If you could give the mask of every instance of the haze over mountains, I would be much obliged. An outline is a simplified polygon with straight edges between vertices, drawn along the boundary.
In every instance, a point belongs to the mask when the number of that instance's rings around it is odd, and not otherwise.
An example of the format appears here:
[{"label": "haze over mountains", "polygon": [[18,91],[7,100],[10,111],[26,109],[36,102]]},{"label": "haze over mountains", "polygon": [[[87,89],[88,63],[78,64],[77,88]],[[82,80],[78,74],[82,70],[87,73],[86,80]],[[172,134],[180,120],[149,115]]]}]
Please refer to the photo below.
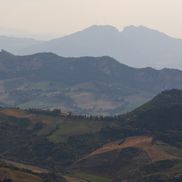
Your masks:
[{"label": "haze over mountains", "polygon": [[120,63],[114,59],[106,56],[102,57],[92,57],[70,58],[66,58],[58,56],[52,53],[41,53],[25,56],[17,56],[5,51],[1,51],[0,54],[0,88],[1,93],[0,100],[0,106],[6,106],[28,108],[42,108],[46,109],[55,108],[60,108],[66,111],[73,111],[74,113],[91,114],[97,115],[104,114],[116,114],[129,111],[150,99],[159,92],[168,89],[177,88],[182,89],[182,71],[171,69],[156,70],[151,68],[146,68],[136,69]]},{"label": "haze over mountains", "polygon": [[4,49],[13,53],[23,55],[27,54],[31,54],[41,52],[52,52],[57,54],[61,56],[71,57],[92,56],[110,56],[125,64],[136,67],[146,67],[163,68],[165,67],[182,69],[182,56],[181,52],[182,48],[182,40],[180,39],[173,38],[165,34],[155,30],[152,30],[143,26],[136,27],[132,26],[127,27],[122,31],[117,30],[115,27],[109,26],[93,26],[86,29],[72,34],[67,36],[48,41],[37,41],[33,40],[8,38],[4,37],[0,37],[0,48]]},{"label": "haze over mountains", "polygon": [[[159,70],[150,67],[142,68],[131,67],[117,61],[114,57],[123,62],[140,67],[146,66],[161,67],[176,67],[181,68],[181,40],[172,38],[162,33],[142,27],[129,27],[120,32],[112,26],[94,26],[87,29],[65,37],[45,42],[28,39],[23,39],[4,37],[0,37],[0,45],[9,52],[4,50],[0,52],[0,161],[0,181],[5,182],[56,182],[119,182],[123,181],[132,182],[182,182],[182,113],[182,91],[176,89],[182,89],[182,73],[179,69],[163,68]],[[18,56],[11,53],[12,52],[19,54],[31,54]],[[155,97],[158,92],[164,91]],[[152,101],[145,103],[153,97]]]},{"label": "haze over mountains", "polygon": [[5,36],[0,36],[0,47],[3,49],[8,50],[12,52],[18,53],[19,51],[24,49],[26,47],[32,46],[37,44],[41,42],[42,41],[33,40],[35,39],[25,38],[17,38]]},{"label": "haze over mountains", "polygon": [[182,10],[182,0],[154,0],[150,1],[142,0],[86,0],[0,0],[0,182],[182,182]]}]

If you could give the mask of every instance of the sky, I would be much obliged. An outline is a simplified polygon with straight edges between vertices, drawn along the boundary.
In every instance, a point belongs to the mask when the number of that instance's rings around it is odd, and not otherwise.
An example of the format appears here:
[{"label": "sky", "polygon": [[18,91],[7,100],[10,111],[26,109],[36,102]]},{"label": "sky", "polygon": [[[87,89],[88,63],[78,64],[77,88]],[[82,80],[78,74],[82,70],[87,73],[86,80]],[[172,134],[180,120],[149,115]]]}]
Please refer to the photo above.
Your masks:
[{"label": "sky", "polygon": [[137,26],[141,25],[164,32],[174,37],[182,38],[182,0],[0,0],[0,34],[4,34],[18,36],[31,36],[35,38],[42,39],[57,37],[69,34],[86,28],[92,25],[112,25],[121,30],[126,26],[133,25]]}]

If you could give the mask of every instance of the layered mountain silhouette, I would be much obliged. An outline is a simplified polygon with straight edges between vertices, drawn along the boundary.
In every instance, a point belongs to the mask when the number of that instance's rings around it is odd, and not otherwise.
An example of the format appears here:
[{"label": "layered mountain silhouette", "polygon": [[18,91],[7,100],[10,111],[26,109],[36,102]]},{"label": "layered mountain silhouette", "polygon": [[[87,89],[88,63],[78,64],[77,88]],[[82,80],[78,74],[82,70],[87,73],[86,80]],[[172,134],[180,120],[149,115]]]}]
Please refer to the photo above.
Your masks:
[{"label": "layered mountain silhouette", "polygon": [[61,56],[71,57],[92,56],[110,56],[125,64],[136,67],[144,67],[148,66],[156,68],[162,68],[166,67],[171,68],[178,68],[182,69],[182,57],[181,53],[182,47],[182,40],[180,39],[173,38],[165,34],[158,31],[147,28],[143,26],[136,27],[132,26],[127,27],[122,31],[117,30],[115,27],[109,26],[93,26],[88,28],[70,35],[52,40],[48,41],[37,41],[22,39],[16,39],[5,38],[1,38],[0,48],[5,49],[16,54],[31,54],[41,52],[52,52],[57,54]]},{"label": "layered mountain silhouette", "polygon": [[41,41],[36,40],[28,38],[17,38],[5,36],[0,36],[0,49],[4,49],[14,53],[22,52],[25,49],[32,46],[39,44]]},{"label": "layered mountain silhouette", "polygon": [[92,57],[70,58],[66,58],[58,56],[52,53],[42,53],[26,56],[16,56],[6,51],[2,50],[0,53],[0,75],[1,79],[0,83],[1,93],[0,102],[1,106],[10,106],[26,108],[60,108],[67,111],[72,111],[76,113],[93,114],[114,114],[129,111],[150,99],[159,92],[166,89],[177,88],[182,88],[182,71],[171,69],[156,70],[151,68],[145,68],[139,69],[130,67],[120,63],[110,57]]}]

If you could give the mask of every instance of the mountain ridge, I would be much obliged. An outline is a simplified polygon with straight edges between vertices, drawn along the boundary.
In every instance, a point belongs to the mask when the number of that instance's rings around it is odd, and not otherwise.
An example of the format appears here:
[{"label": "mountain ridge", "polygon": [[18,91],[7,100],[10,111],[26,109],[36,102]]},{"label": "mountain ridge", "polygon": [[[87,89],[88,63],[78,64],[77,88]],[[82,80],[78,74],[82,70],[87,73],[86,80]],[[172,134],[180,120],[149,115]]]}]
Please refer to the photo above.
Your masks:
[{"label": "mountain ridge", "polygon": [[151,98],[160,91],[167,89],[178,88],[182,88],[182,71],[173,69],[167,69],[157,70],[150,68],[134,68],[123,64],[108,56],[98,57],[83,57],[77,58],[61,57],[53,53],[38,53],[33,55],[23,56],[16,56],[4,50],[0,52],[1,76],[1,80],[0,84],[1,88],[1,96],[0,101],[2,106],[9,106],[27,108],[62,108],[63,110],[72,111],[78,113],[92,114],[96,115],[101,114],[116,114],[122,111],[127,112],[140,105]]},{"label": "mountain ridge", "polygon": [[142,26],[129,26],[125,28],[121,31],[112,26],[104,26],[96,25],[87,28],[83,30],[65,36],[47,41],[36,42],[32,45],[27,45],[23,47],[18,50],[8,49],[8,47],[0,44],[0,48],[6,49],[14,53],[23,55],[36,53],[41,52],[52,52],[65,57],[73,57],[94,56],[98,57],[103,56],[108,56],[113,57],[118,60],[128,65],[141,68],[142,67],[146,67],[148,66],[156,68],[162,68],[166,67],[171,68],[178,68],[182,69],[181,59],[182,58],[180,53],[182,49],[182,39],[174,38],[166,34],[159,31]]}]

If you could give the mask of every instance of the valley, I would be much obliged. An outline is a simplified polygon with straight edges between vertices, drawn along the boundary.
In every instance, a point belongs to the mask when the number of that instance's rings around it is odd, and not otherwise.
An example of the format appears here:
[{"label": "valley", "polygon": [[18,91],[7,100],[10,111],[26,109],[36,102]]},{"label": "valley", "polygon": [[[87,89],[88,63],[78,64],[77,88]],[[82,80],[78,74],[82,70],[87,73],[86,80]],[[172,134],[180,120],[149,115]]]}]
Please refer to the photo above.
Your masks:
[{"label": "valley", "polygon": [[0,1],[0,182],[182,182],[182,30],[182,0],[154,0],[150,1],[142,0],[106,0],[4,0]]}]

